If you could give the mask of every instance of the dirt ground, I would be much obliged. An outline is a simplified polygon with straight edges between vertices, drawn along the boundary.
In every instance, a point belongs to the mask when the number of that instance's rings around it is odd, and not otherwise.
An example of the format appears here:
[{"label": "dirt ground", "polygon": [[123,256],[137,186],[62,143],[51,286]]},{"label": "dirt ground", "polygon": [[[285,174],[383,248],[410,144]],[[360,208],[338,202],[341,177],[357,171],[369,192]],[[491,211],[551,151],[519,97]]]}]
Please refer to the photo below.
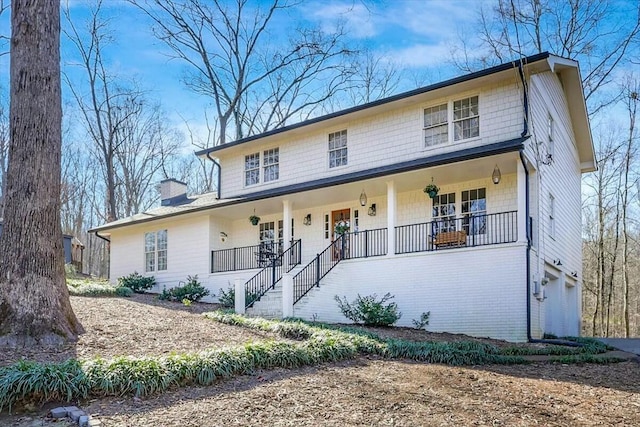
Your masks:
[{"label": "dirt ground", "polygon": [[[634,361],[605,365],[564,365],[555,363],[509,366],[456,367],[363,357],[352,361],[303,369],[266,371],[221,382],[209,387],[188,387],[141,399],[129,397],[95,399],[77,404],[107,427],[142,426],[469,426],[584,426],[599,425],[640,426],[640,365]],[[223,325],[201,318],[198,313],[210,310],[211,306],[197,304],[191,307],[159,302],[148,296],[137,296],[131,299],[72,298],[73,307],[87,331],[76,347],[61,355],[33,352],[32,356],[39,360],[60,360],[75,354],[82,358],[99,354],[105,357],[120,354],[146,355],[164,354],[171,351],[193,351],[217,345],[269,339],[270,335]],[[0,415],[0,427],[68,426],[45,418],[46,409],[34,408],[32,414]],[[385,334],[395,334],[406,339],[462,339],[457,335],[434,334],[406,329],[384,329]],[[12,359],[3,353],[0,360],[7,364]]]}]

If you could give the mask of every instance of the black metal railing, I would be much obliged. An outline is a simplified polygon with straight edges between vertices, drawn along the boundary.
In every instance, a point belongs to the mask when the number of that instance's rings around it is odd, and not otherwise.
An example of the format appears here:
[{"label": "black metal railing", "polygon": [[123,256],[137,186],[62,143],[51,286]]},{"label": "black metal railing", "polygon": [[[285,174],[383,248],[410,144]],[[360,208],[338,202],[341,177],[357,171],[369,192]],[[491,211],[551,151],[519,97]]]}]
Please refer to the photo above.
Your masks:
[{"label": "black metal railing", "polygon": [[283,272],[289,272],[297,265],[301,263],[301,240],[292,241],[290,248],[275,257],[270,259],[269,264],[245,283],[245,302],[246,308],[251,306],[278,283],[282,278]]},{"label": "black metal railing", "polygon": [[448,218],[435,220],[430,222],[395,227],[395,253],[398,254],[439,250],[460,247],[470,247],[508,243],[517,241],[517,211],[510,211],[501,213],[477,215],[470,215],[460,218]]},{"label": "black metal railing", "polygon": [[273,259],[277,258],[282,252],[284,244],[276,242],[269,242],[251,246],[241,247],[228,249],[211,251],[211,273],[223,272],[240,270],[262,268],[269,266]]},{"label": "black metal railing", "polygon": [[297,274],[293,278],[293,299],[295,304],[299,301],[315,286],[319,286],[320,280],[324,277],[342,260],[386,255],[387,251],[387,229],[383,228],[358,232],[348,233],[341,235],[319,254],[306,266]]}]

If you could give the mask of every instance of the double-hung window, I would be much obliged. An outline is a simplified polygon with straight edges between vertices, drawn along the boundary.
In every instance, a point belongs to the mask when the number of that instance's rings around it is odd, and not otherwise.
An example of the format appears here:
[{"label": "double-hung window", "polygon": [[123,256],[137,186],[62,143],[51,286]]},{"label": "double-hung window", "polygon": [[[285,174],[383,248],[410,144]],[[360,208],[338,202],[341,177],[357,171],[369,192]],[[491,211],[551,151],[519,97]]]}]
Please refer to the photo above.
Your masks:
[{"label": "double-hung window", "polygon": [[263,154],[263,172],[264,182],[274,181],[279,179],[279,148],[275,148],[273,149],[265,150]]},{"label": "double-hung window", "polygon": [[549,194],[549,234],[551,237],[555,237],[555,199],[553,195]]},{"label": "double-hung window", "polygon": [[256,153],[245,156],[245,186],[249,186],[257,184],[260,182],[260,153]]},{"label": "double-hung window", "polygon": [[162,271],[167,270],[167,230],[162,230],[155,232],[144,233],[145,251],[145,272]]},{"label": "double-hung window", "polygon": [[463,216],[463,228],[468,235],[486,234],[486,224],[487,220],[486,213],[486,189],[484,188],[477,189],[462,191],[461,197],[462,195],[461,209]]},{"label": "double-hung window", "polygon": [[277,230],[276,230],[274,221],[268,222],[260,223],[259,230],[259,236],[260,244],[274,251],[276,244],[281,248],[283,243],[283,221],[279,220],[277,224],[278,226]]},{"label": "double-hung window", "polygon": [[478,96],[471,97],[459,100],[453,102],[453,115],[454,137],[454,141],[462,140],[479,136],[479,115]]},{"label": "double-hung window", "polygon": [[425,147],[428,147],[446,143],[448,140],[448,111],[447,104],[443,104],[437,106],[428,108],[424,110]]},{"label": "double-hung window", "polygon": [[331,133],[329,135],[329,141],[328,145],[329,155],[329,168],[331,168],[348,165],[346,164],[348,159],[347,154],[347,130],[342,130],[342,131]]},{"label": "double-hung window", "polygon": [[440,194],[433,198],[433,202],[432,217],[434,226],[433,235],[437,234],[441,232],[456,231],[456,226],[455,222],[456,210],[455,193],[450,193],[446,194]]}]

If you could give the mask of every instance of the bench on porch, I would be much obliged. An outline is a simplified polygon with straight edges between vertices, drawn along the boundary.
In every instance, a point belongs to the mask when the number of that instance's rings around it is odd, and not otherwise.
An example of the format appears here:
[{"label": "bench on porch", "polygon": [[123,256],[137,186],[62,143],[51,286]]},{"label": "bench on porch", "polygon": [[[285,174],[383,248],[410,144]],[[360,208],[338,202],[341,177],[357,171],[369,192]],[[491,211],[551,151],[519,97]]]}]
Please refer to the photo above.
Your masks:
[{"label": "bench on porch", "polygon": [[441,232],[436,235],[434,241],[434,245],[437,247],[455,247],[466,246],[467,233],[462,230],[460,231],[453,231]]}]

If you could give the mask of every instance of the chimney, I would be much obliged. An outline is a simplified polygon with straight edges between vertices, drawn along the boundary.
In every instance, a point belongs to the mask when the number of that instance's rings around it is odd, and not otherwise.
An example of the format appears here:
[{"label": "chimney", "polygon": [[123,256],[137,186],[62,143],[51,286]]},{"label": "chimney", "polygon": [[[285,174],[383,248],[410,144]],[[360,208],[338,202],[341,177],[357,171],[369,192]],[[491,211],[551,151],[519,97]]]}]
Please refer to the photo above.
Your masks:
[{"label": "chimney", "polygon": [[167,206],[179,204],[187,200],[187,184],[183,182],[179,181],[175,179],[166,179],[161,181],[160,185],[161,201],[161,206]]}]

